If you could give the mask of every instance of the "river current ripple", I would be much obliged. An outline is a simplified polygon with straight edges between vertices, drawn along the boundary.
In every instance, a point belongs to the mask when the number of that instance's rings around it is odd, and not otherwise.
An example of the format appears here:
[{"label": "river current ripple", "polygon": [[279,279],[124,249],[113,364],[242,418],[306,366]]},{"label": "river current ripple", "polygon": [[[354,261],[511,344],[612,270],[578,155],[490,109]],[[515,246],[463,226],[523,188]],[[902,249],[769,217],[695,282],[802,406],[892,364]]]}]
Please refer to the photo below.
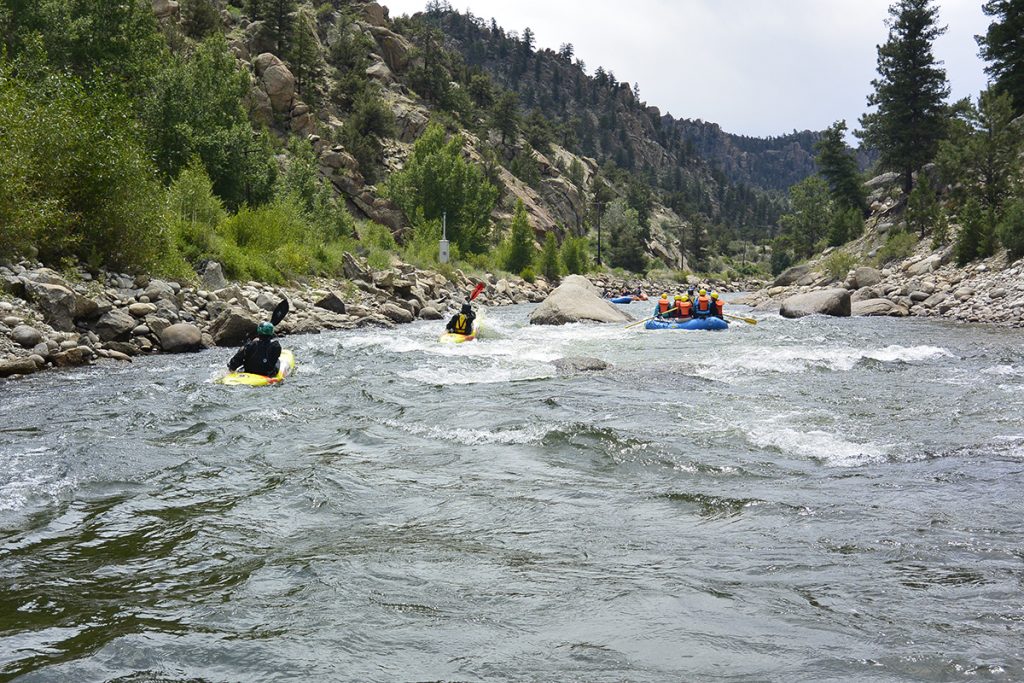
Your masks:
[{"label": "river current ripple", "polygon": [[[648,332],[616,326],[529,327],[527,306],[489,312],[489,338],[463,346],[440,345],[437,323],[286,339],[301,367],[283,386],[257,390],[215,385],[228,350],[68,371],[0,384],[0,680],[37,681],[971,681],[1024,681],[1024,357],[1021,332],[915,320],[763,318],[757,327],[737,323],[728,333]],[[560,377],[552,361],[574,355],[598,356],[615,366],[604,373]]]}]

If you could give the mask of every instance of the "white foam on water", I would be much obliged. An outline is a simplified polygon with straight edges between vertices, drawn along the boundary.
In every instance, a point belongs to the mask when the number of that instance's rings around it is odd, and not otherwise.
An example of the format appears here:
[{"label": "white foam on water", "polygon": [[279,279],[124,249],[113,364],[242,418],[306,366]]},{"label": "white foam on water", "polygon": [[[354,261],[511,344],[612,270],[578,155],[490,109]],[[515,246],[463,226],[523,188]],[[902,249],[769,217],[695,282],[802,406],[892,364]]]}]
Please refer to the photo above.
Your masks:
[{"label": "white foam on water", "polygon": [[517,381],[524,381],[548,378],[555,375],[549,365],[546,373],[542,367],[522,367],[518,368],[508,367],[475,368],[471,369],[446,367],[426,367],[399,373],[400,377],[429,385],[451,386],[456,385],[499,384]]},{"label": "white foam on water", "polygon": [[0,508],[0,512],[18,511],[26,507],[33,499],[42,498],[54,500],[77,487],[77,480],[57,471],[52,467],[37,468],[24,457],[15,454],[0,458]]},{"label": "white foam on water", "polygon": [[541,442],[556,426],[528,425],[518,428],[493,431],[462,428],[455,428],[439,426],[430,426],[390,420],[384,420],[380,423],[390,428],[435,440],[446,440],[468,445],[501,444],[522,445]]},{"label": "white foam on water", "polygon": [[761,448],[774,448],[791,455],[819,460],[830,466],[837,467],[855,467],[885,459],[891,448],[869,442],[859,443],[848,440],[838,435],[821,430],[806,430],[770,425],[762,425],[746,430],[748,440],[754,445]]},{"label": "white foam on water", "polygon": [[981,373],[986,375],[999,376],[1024,376],[1024,367],[1017,367],[1010,365],[999,365],[982,370]]},{"label": "white foam on water", "polygon": [[922,345],[910,347],[892,345],[884,348],[866,349],[848,347],[834,348],[810,348],[803,346],[752,350],[744,352],[732,352],[727,363],[710,366],[700,366],[695,369],[696,374],[709,379],[726,379],[738,372],[750,374],[799,374],[814,370],[828,370],[838,372],[850,372],[862,361],[918,363],[953,357],[951,353],[940,347]]}]

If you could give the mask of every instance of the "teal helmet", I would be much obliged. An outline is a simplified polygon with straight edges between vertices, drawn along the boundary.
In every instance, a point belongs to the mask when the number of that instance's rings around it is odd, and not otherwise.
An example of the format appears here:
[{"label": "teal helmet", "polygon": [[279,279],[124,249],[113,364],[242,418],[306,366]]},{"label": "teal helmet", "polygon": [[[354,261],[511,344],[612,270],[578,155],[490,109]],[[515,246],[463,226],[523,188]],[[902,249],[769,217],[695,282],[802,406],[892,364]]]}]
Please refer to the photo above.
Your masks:
[{"label": "teal helmet", "polygon": [[257,327],[256,331],[258,335],[268,337],[273,336],[274,332],[274,327],[271,323],[267,322],[261,322]]}]

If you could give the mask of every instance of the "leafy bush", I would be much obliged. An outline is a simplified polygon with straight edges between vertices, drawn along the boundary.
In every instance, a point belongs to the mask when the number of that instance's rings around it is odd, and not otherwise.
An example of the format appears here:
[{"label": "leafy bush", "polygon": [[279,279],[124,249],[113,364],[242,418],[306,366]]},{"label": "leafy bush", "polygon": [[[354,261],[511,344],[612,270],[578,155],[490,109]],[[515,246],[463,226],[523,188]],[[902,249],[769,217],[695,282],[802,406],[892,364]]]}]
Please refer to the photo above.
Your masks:
[{"label": "leafy bush", "polygon": [[918,239],[916,235],[905,232],[893,232],[888,238],[884,246],[879,249],[876,258],[878,265],[884,265],[890,262],[905,259],[912,255],[918,243]]},{"label": "leafy bush", "polygon": [[823,263],[825,271],[833,280],[842,280],[857,263],[856,257],[846,252],[840,251],[835,251],[826,258]]},{"label": "leafy bush", "polygon": [[567,237],[563,242],[561,248],[561,260],[567,274],[584,274],[590,271],[592,265],[589,256],[589,243],[586,237]]},{"label": "leafy bush", "polygon": [[531,266],[527,266],[520,271],[519,276],[527,282],[533,284],[536,280],[536,274]]},{"label": "leafy bush", "polygon": [[503,267],[509,272],[518,273],[531,264],[535,253],[533,230],[529,223],[525,207],[520,199],[517,203],[515,214],[512,221],[510,234],[504,246],[504,256]]}]

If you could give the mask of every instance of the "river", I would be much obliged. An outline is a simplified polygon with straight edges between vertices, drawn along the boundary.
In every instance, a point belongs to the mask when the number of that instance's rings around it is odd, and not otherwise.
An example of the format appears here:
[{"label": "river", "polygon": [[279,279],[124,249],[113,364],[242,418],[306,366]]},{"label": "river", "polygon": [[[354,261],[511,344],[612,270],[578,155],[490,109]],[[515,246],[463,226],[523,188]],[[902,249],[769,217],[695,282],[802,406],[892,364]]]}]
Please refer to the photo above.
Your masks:
[{"label": "river", "polygon": [[[0,384],[0,680],[41,681],[923,681],[1024,681],[1024,352],[1021,331],[912,320],[763,317],[756,327],[736,322],[728,333],[656,332],[601,325],[543,328],[527,326],[528,306],[490,311],[487,339],[459,346],[437,343],[438,323],[290,338],[301,367],[285,384],[263,389],[228,388],[212,383],[231,352],[223,350],[51,373]],[[560,377],[551,361],[577,355],[604,358],[613,370]]]}]

